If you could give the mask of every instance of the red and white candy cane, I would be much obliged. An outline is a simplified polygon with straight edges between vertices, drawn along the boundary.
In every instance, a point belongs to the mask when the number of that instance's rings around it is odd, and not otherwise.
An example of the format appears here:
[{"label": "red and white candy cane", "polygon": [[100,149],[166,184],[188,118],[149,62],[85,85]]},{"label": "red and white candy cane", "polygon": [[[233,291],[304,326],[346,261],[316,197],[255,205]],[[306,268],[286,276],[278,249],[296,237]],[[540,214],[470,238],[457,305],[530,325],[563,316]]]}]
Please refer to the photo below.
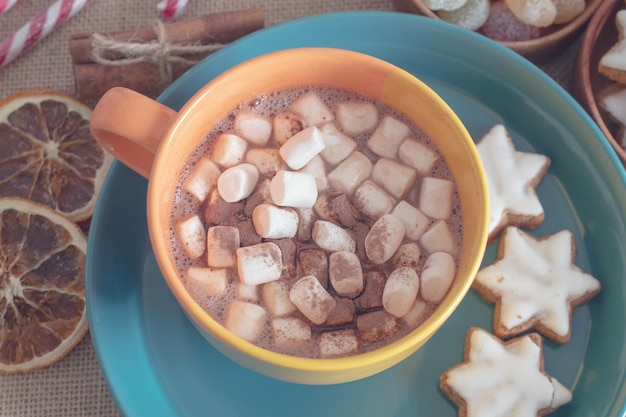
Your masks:
[{"label": "red and white candy cane", "polygon": [[6,12],[14,6],[19,0],[0,0],[0,15]]},{"label": "red and white candy cane", "polygon": [[78,12],[87,4],[89,0],[58,0],[47,9],[41,12],[24,25],[14,33],[0,42],[0,67],[7,65],[20,55],[46,36],[57,27],[73,16]]},{"label": "red and white candy cane", "polygon": [[180,16],[188,5],[189,0],[163,0],[157,4],[157,9],[161,15],[165,20],[169,20],[174,19]]}]

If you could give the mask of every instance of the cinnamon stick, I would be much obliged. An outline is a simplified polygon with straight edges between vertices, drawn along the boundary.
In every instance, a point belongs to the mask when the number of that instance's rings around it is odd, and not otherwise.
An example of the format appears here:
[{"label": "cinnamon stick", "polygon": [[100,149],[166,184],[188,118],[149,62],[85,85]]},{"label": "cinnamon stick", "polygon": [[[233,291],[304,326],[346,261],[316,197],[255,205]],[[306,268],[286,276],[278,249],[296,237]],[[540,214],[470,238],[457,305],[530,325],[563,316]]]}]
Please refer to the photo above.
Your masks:
[{"label": "cinnamon stick", "polygon": [[[247,9],[243,10],[212,13],[204,16],[164,24],[167,41],[173,44],[183,44],[197,42],[202,44],[213,43],[225,44],[264,27],[264,13],[262,9]],[[91,55],[92,49],[91,34],[73,34],[70,39],[70,53],[74,64],[81,64],[93,62]],[[142,29],[103,33],[110,39],[121,42],[129,42],[146,43],[156,39],[156,34],[152,28],[140,28]],[[108,51],[104,57],[108,59],[119,59],[123,58],[120,53]]]}]

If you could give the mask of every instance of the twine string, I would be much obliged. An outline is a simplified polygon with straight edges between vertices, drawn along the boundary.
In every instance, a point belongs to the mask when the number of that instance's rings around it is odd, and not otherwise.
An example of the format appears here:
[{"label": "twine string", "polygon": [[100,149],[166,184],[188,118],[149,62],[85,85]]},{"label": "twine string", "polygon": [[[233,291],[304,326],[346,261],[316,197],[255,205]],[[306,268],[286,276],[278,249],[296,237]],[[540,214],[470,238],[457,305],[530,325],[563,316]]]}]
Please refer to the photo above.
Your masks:
[{"label": "twine string", "polygon": [[[92,59],[99,64],[111,66],[119,66],[136,64],[144,62],[153,63],[159,67],[162,83],[167,85],[173,81],[173,64],[182,64],[189,67],[201,60],[187,58],[186,55],[213,53],[225,45],[217,43],[207,44],[194,43],[190,44],[178,44],[169,42],[163,22],[155,19],[153,27],[156,36],[156,40],[144,43],[128,41],[117,41],[101,34],[95,33],[91,36],[92,48]],[[122,59],[110,59],[105,56],[111,52],[116,52],[122,55]]]}]

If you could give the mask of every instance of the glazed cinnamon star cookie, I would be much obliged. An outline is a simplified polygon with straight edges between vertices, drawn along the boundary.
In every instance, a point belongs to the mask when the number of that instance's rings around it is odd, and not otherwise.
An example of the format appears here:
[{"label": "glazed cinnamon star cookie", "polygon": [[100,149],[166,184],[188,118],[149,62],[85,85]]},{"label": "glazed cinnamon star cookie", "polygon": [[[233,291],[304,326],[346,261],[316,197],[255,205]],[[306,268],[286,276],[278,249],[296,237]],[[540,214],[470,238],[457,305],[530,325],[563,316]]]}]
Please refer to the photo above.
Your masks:
[{"label": "glazed cinnamon star cookie", "polygon": [[499,124],[494,126],[483,135],[476,145],[486,172],[490,201],[489,235],[488,242],[492,243],[504,228],[510,225],[535,229],[545,218],[543,207],[535,191],[535,187],[539,184],[544,177],[550,165],[550,159],[546,156],[538,154],[521,152],[516,150],[511,137],[505,126]]},{"label": "glazed cinnamon star cookie", "polygon": [[591,275],[584,272],[574,264],[576,249],[573,235],[568,229],[542,238],[536,238],[515,227],[507,227],[504,232],[499,243],[497,261],[479,271],[472,287],[487,301],[495,304],[494,323],[494,333],[504,339],[518,335],[527,330],[534,329],[556,343],[562,344],[568,342],[571,336],[571,322],[574,309],[597,295],[601,288],[600,282]]},{"label": "glazed cinnamon star cookie", "polygon": [[525,417],[545,416],[573,399],[571,392],[557,380],[545,372],[543,360],[543,345],[541,335],[534,333],[505,342],[484,330],[479,328],[471,328],[466,337],[464,352],[464,362],[449,369],[440,376],[440,388],[459,408],[458,417],[506,417],[510,416]]}]

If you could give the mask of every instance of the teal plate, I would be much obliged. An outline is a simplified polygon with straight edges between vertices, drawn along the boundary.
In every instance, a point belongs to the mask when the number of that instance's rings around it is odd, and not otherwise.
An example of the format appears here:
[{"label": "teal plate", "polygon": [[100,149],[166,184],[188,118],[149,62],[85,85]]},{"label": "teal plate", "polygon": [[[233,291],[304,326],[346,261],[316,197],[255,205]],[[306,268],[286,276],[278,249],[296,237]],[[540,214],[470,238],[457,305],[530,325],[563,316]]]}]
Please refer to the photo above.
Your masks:
[{"label": "teal plate", "polygon": [[[545,369],[574,391],[573,401],[559,410],[554,416],[615,417],[626,414],[626,220],[626,173],[597,127],[576,102],[553,80],[519,56],[485,38],[441,22],[416,16],[384,12],[349,12],[310,17],[274,26],[235,42],[196,65],[159,97],[162,102],[177,110],[204,83],[235,64],[262,53],[291,47],[324,46],[351,49],[383,58],[419,76],[451,104],[475,138],[497,123],[502,123],[511,131],[517,149],[545,154],[553,160],[549,172],[537,190],[546,212],[546,220],[531,234],[541,237],[567,228],[575,234],[577,247],[576,264],[603,282],[602,294],[574,312],[572,341],[562,346],[545,343]],[[107,176],[91,226],[88,249],[86,286],[92,339],[102,371],[118,407],[125,416],[378,416],[457,416],[457,409],[438,389],[439,374],[462,360],[464,336],[471,325],[491,330],[493,308],[472,291],[451,318],[421,350],[389,370],[360,381],[332,386],[309,386],[290,384],[270,379],[236,365],[205,342],[180,309],[161,276],[150,247],[145,218],[146,181],[116,161]],[[483,265],[493,262],[495,245],[489,246]]]}]

